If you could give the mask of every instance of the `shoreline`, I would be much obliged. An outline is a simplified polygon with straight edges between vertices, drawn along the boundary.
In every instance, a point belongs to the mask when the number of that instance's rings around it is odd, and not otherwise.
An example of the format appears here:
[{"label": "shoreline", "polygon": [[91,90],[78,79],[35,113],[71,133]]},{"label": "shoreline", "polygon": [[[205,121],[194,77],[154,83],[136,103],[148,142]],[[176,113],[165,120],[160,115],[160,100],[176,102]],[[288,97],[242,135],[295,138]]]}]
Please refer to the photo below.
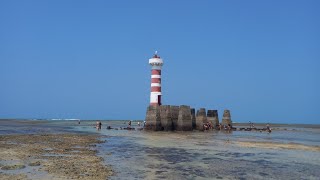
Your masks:
[{"label": "shoreline", "polygon": [[[89,122],[102,121],[122,121],[127,122],[125,121],[142,122],[146,120],[144,119],[122,119],[118,120],[114,119],[41,119],[23,118],[0,118],[0,121],[10,121],[12,120],[22,122],[26,121],[35,122],[49,122],[62,121],[66,121],[75,122],[79,120],[82,122],[89,121]],[[320,124],[314,124],[294,123],[283,123],[281,122],[277,123],[273,123],[269,121],[263,122],[259,122],[251,122],[256,126],[264,126],[267,124],[278,127],[284,127],[282,126],[290,127],[294,127],[313,128],[320,128]],[[240,126],[248,126],[251,124],[247,122],[243,122],[239,121],[241,122],[233,122],[233,125]]]},{"label": "shoreline", "polygon": [[104,159],[98,156],[97,145],[105,142],[98,139],[103,137],[97,134],[83,134],[69,133],[53,134],[41,133],[39,134],[28,134],[0,135],[0,179],[65,179],[69,178],[78,179],[105,179],[113,174],[113,171],[110,166],[104,164]]}]

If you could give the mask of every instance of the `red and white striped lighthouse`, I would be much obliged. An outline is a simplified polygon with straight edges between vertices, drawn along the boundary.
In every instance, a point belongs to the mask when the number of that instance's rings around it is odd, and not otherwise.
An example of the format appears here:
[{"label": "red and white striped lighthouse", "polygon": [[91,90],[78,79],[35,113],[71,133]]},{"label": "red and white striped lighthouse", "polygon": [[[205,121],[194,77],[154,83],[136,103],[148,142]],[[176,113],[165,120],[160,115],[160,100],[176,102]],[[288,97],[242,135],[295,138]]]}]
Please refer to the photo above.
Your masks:
[{"label": "red and white striped lighthouse", "polygon": [[161,105],[161,95],[162,97],[161,88],[161,69],[163,64],[163,60],[157,54],[157,50],[154,55],[150,60],[149,58],[149,63],[152,67],[151,80],[151,86],[150,101],[150,105],[155,106]]}]

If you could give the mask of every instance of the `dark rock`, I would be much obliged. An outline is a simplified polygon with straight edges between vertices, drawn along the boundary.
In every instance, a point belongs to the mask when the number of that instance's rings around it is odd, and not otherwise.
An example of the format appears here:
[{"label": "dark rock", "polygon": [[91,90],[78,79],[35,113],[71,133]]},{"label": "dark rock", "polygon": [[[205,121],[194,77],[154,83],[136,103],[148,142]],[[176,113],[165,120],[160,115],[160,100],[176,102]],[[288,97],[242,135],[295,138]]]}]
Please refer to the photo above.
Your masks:
[{"label": "dark rock", "polygon": [[21,169],[25,168],[25,165],[18,164],[16,165],[6,165],[1,168],[3,170],[14,170]]},{"label": "dark rock", "polygon": [[40,161],[35,161],[37,162],[32,162],[27,165],[31,166],[40,166],[41,165]]},{"label": "dark rock", "polygon": [[196,121],[195,108],[191,108],[191,112],[192,126],[194,130],[196,127]]}]

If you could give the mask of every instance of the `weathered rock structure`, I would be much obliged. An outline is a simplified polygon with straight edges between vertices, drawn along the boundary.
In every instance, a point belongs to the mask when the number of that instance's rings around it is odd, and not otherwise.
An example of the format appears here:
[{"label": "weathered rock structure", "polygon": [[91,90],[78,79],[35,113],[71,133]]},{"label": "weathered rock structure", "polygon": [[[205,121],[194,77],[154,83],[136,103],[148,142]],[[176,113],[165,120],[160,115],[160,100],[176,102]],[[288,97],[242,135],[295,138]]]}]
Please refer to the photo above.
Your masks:
[{"label": "weathered rock structure", "polygon": [[197,111],[196,120],[196,129],[199,130],[203,130],[203,123],[206,123],[207,121],[206,112],[205,108],[201,108]]},{"label": "weathered rock structure", "polygon": [[173,122],[171,117],[171,113],[170,106],[168,105],[162,105],[164,106],[160,106],[160,109],[161,129],[166,131],[173,130]]},{"label": "weathered rock structure", "polygon": [[188,106],[182,105],[181,107],[180,105],[179,112],[178,121],[177,125],[176,130],[181,131],[192,131],[193,129],[192,122],[192,118],[190,106]]},{"label": "weathered rock structure", "polygon": [[221,124],[224,125],[228,125],[228,124],[232,125],[231,117],[230,112],[230,110],[224,110],[224,112]]},{"label": "weathered rock structure", "polygon": [[218,125],[219,125],[218,112],[217,110],[208,110],[207,113],[207,120],[212,123],[212,126],[215,127]]},{"label": "weathered rock structure", "polygon": [[179,106],[170,106],[171,114],[171,116],[173,124],[172,130],[176,130],[178,125],[179,108]]},{"label": "weathered rock structure", "polygon": [[[148,130],[161,131],[174,131],[172,130],[181,131],[191,131],[195,129],[202,131],[203,129],[203,124],[210,122],[215,128],[218,124],[219,126],[218,110],[208,110],[207,113],[205,108],[200,108],[195,115],[195,109],[185,105],[177,106],[164,105],[158,106],[154,106],[150,105],[147,109],[146,116],[146,124],[145,128]],[[225,125],[232,124],[230,112],[229,110],[225,110],[222,120],[222,124]]]},{"label": "weathered rock structure", "polygon": [[152,130],[157,131],[162,130],[161,124],[160,107],[161,106],[148,106],[146,117],[146,127],[144,127],[148,130]]}]

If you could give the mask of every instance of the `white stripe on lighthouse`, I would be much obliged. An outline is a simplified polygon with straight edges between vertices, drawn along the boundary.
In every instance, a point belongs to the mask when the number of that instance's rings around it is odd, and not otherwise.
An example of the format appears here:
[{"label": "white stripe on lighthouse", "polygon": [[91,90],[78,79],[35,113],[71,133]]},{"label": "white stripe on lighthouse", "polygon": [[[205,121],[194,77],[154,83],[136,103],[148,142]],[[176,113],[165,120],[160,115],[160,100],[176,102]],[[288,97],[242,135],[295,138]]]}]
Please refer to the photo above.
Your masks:
[{"label": "white stripe on lighthouse", "polygon": [[151,75],[151,78],[161,78],[161,75]]},{"label": "white stripe on lighthouse", "polygon": [[151,83],[151,87],[161,87],[161,84],[159,83]]}]

